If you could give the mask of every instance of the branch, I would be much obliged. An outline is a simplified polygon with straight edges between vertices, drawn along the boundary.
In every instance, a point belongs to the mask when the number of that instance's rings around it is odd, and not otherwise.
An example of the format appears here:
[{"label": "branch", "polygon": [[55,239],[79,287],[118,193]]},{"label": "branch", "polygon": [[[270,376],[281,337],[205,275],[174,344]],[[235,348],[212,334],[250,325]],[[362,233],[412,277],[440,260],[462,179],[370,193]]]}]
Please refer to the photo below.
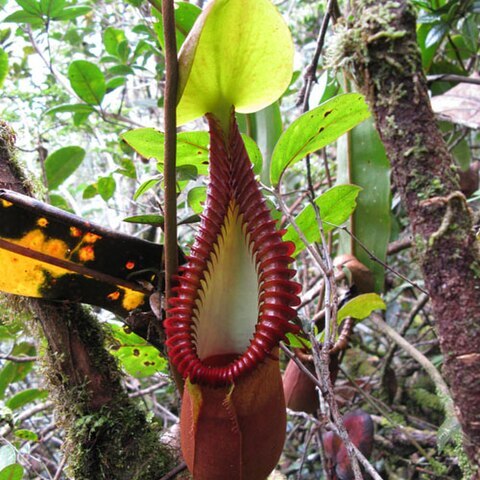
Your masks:
[{"label": "branch", "polygon": [[165,41],[166,80],[165,84],[164,103],[165,141],[164,174],[165,203],[164,207],[165,249],[166,293],[167,302],[171,295],[172,279],[177,271],[178,265],[176,209],[176,110],[178,75],[178,69],[175,24],[173,0],[163,0],[162,7]]}]

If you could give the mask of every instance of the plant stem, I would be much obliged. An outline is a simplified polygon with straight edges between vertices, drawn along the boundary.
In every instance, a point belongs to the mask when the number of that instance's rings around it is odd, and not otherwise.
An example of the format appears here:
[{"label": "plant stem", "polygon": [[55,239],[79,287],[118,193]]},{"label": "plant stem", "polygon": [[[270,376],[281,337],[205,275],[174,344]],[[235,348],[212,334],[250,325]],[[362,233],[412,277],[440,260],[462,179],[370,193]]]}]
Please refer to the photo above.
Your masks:
[{"label": "plant stem", "polygon": [[164,119],[165,141],[164,172],[164,199],[165,255],[165,272],[166,284],[165,288],[167,305],[171,295],[172,279],[177,272],[178,262],[176,208],[176,107],[178,76],[178,70],[174,10],[174,0],[163,0],[162,9],[165,39],[165,51],[166,77],[164,99]]}]

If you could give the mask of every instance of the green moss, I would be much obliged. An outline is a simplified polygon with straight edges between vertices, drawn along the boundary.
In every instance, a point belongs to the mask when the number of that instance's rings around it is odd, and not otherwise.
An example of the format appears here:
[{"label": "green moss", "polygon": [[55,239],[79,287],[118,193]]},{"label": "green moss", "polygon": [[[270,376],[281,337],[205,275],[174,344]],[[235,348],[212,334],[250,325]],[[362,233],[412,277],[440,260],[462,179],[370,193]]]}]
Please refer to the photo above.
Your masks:
[{"label": "green moss", "polygon": [[444,407],[442,402],[437,395],[423,388],[412,388],[411,395],[417,404],[424,408],[431,409],[440,412],[444,412]]},{"label": "green moss", "polygon": [[68,359],[48,349],[43,369],[50,386],[51,394],[56,406],[57,421],[65,430],[65,449],[68,456],[68,472],[76,480],[157,480],[173,468],[175,461],[174,452],[159,441],[160,433],[156,424],[148,420],[145,411],[133,400],[128,397],[121,384],[122,375],[114,359],[104,348],[105,335],[98,321],[81,307],[73,306],[65,311],[64,320],[71,330],[75,329],[84,344],[89,346],[89,358],[94,367],[105,381],[111,400],[99,409],[92,408],[89,388],[86,383],[79,385],[62,373],[62,364]]},{"label": "green moss", "polygon": [[154,480],[160,478],[173,467],[173,453],[166,447],[159,444],[159,433],[155,425],[148,422],[145,413],[127,399],[123,399],[120,405],[106,407],[95,413],[87,414],[77,419],[68,431],[69,444],[70,472],[76,480],[106,479],[125,480]]}]

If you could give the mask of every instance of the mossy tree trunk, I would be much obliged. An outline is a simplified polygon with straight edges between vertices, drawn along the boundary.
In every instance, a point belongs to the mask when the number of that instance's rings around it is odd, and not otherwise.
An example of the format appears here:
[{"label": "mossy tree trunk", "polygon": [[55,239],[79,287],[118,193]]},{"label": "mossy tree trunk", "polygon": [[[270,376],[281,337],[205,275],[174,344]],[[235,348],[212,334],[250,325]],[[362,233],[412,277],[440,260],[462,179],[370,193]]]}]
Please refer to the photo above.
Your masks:
[{"label": "mossy tree trunk", "polygon": [[463,429],[465,449],[473,465],[480,465],[480,264],[479,247],[472,226],[472,218],[464,196],[460,193],[456,169],[438,128],[431,107],[416,40],[416,24],[414,10],[407,0],[355,0],[352,22],[344,45],[346,55],[352,60],[354,76],[362,92],[366,95],[392,166],[392,178],[410,218],[426,287],[430,295],[444,361],[445,373],[451,387],[459,419]]},{"label": "mossy tree trunk", "polygon": [[[28,299],[28,304],[43,331],[47,342],[45,372],[57,411],[59,424],[64,427],[66,435],[65,452],[67,456],[69,472],[75,480],[158,480],[172,468],[173,458],[171,450],[160,443],[158,430],[147,421],[145,413],[128,396],[121,383],[121,374],[115,361],[104,347],[105,336],[99,322],[80,305],[55,303],[34,299]],[[0,187],[31,195],[32,191],[25,180],[25,176],[14,160],[14,135],[6,124],[0,124]]]}]

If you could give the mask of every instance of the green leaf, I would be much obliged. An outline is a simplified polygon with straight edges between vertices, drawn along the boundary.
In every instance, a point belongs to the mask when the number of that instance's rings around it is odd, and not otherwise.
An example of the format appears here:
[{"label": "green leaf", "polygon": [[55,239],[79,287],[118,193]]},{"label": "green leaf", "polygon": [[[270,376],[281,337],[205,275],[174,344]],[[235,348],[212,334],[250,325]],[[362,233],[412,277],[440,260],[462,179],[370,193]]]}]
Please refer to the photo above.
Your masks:
[{"label": "green leaf", "polygon": [[378,309],[385,310],[386,306],[384,302],[378,294],[372,293],[367,293],[355,297],[339,309],[337,316],[337,322],[339,323],[348,317],[352,317],[356,319],[361,320],[369,316],[373,311]]},{"label": "green leaf", "polygon": [[19,10],[6,17],[2,22],[11,23],[17,23],[21,24],[23,23],[27,23],[33,26],[37,26],[43,24],[41,16],[33,14],[28,13],[22,10]]},{"label": "green leaf", "polygon": [[114,65],[108,69],[108,73],[113,76],[123,76],[130,75],[134,74],[134,71],[130,66],[126,65]]},{"label": "green leaf", "polygon": [[3,87],[4,82],[8,74],[9,68],[9,58],[7,53],[1,47],[0,50],[0,88]]},{"label": "green leaf", "polygon": [[[209,140],[209,136],[208,132],[182,132],[177,135],[177,167],[188,165],[192,165],[197,168],[198,174],[205,175],[208,170],[209,154],[208,150]],[[153,158],[157,160],[159,172],[163,172],[164,149],[164,133],[152,128],[140,128],[122,134],[121,138],[141,156],[147,158]],[[253,140],[246,135],[242,135],[248,155],[254,166],[255,173],[261,169],[262,161],[261,153]]]},{"label": "green leaf", "polygon": [[106,87],[104,75],[96,65],[90,62],[83,60],[76,60],[70,64],[68,71],[68,78],[73,89],[78,96],[88,104],[100,105],[106,92]]},{"label": "green leaf", "polygon": [[124,31],[113,27],[109,27],[104,31],[103,38],[103,42],[106,50],[109,54],[117,57],[119,56],[118,51],[118,47],[121,42],[126,40],[126,37]]},{"label": "green leaf", "polygon": [[[184,42],[187,36],[201,12],[201,9],[197,6],[193,4],[185,2],[175,2],[175,14],[176,36],[177,49],[179,50]],[[163,22],[159,21],[154,24],[154,29],[157,35],[160,44],[163,51],[165,50],[163,26]],[[161,15],[158,16],[161,20]]]},{"label": "green leaf", "polygon": [[9,466],[15,463],[16,459],[16,455],[15,448],[11,445],[6,445],[1,447],[0,448],[0,472],[3,472],[4,469]]},{"label": "green leaf", "polygon": [[64,0],[40,0],[40,9],[42,13],[48,17],[51,17],[62,12],[65,7],[66,1]]},{"label": "green leaf", "polygon": [[437,443],[439,452],[442,452],[448,443],[456,438],[458,439],[461,438],[462,433],[461,426],[455,413],[453,412],[446,411],[445,419],[438,429],[437,436]]},{"label": "green leaf", "polygon": [[66,21],[74,19],[78,17],[86,15],[91,12],[91,7],[87,6],[71,6],[63,8],[62,12],[52,17],[53,20]]},{"label": "green leaf", "polygon": [[38,441],[38,435],[34,432],[30,430],[24,429],[19,429],[14,431],[15,436],[23,440],[34,442]]},{"label": "green leaf", "polygon": [[22,480],[24,472],[24,468],[19,464],[12,464],[0,471],[0,480]]},{"label": "green leaf", "polygon": [[84,199],[90,199],[94,197],[98,194],[97,186],[96,184],[93,184],[89,185],[84,189],[82,197]]},{"label": "green leaf", "polygon": [[9,408],[13,410],[23,407],[27,404],[39,399],[44,399],[48,397],[48,391],[34,388],[25,390],[24,390],[16,394],[5,402],[5,405]]},{"label": "green leaf", "polygon": [[434,57],[439,45],[438,43],[431,45],[427,47],[426,42],[427,37],[432,27],[431,25],[427,24],[420,24],[417,29],[417,41],[420,48],[421,55],[422,59],[422,65],[426,72],[430,71]]},{"label": "green leaf", "polygon": [[83,124],[88,118],[90,114],[89,112],[75,112],[73,115],[73,123],[75,126],[79,126]]},{"label": "green leaf", "polygon": [[201,213],[203,210],[203,204],[206,199],[206,187],[201,186],[199,187],[195,187],[189,190],[187,197],[188,204],[193,211],[197,214]]},{"label": "green leaf", "polygon": [[117,358],[128,373],[136,378],[140,378],[153,375],[158,372],[166,372],[168,363],[158,350],[148,344],[145,340],[121,326],[114,324],[109,324],[113,334],[115,342],[111,352]]},{"label": "green leaf", "polygon": [[136,200],[147,191],[154,187],[158,184],[160,180],[157,178],[151,178],[142,183],[138,188],[135,193],[133,197],[134,200]]},{"label": "green leaf", "polygon": [[370,116],[368,108],[362,95],[355,93],[350,93],[337,96],[297,118],[288,128],[279,139],[272,156],[271,167],[271,181],[274,186],[278,185],[285,169],[299,161],[308,155],[324,147]]},{"label": "green leaf", "polygon": [[37,15],[41,15],[41,10],[40,3],[35,0],[15,0],[18,5],[26,12],[30,14]]},{"label": "green leaf", "polygon": [[263,109],[255,113],[243,115],[241,114],[237,115],[241,130],[253,138],[261,152],[261,159],[263,156],[263,161],[260,166],[255,163],[249,153],[249,155],[254,165],[254,173],[260,174],[261,180],[265,185],[270,186],[270,171],[271,157],[275,146],[283,131],[282,120],[278,101],[274,103]]},{"label": "green leaf", "polygon": [[131,50],[127,40],[124,40],[119,43],[118,48],[118,56],[123,63],[127,63],[129,57],[131,52]]},{"label": "green leaf", "polygon": [[[324,230],[325,232],[329,232],[346,221],[354,210],[356,205],[356,200],[361,188],[354,185],[338,185],[330,189],[318,197],[315,202],[319,208]],[[305,236],[308,242],[316,242],[320,241],[320,233],[315,216],[315,212],[312,205],[308,205],[299,213],[295,219],[296,223]],[[296,247],[294,256],[304,249],[305,246],[292,226],[290,225],[287,230],[283,240],[295,242]]]},{"label": "green leaf", "polygon": [[121,167],[114,172],[117,173],[124,175],[124,176],[132,179],[136,179],[137,175],[135,165],[131,159],[127,158],[122,158],[119,162],[115,162]]},{"label": "green leaf", "polygon": [[261,152],[258,146],[254,140],[250,137],[248,135],[242,134],[242,138],[249,158],[253,165],[253,170],[255,174],[259,174],[262,170],[262,165],[263,161]]},{"label": "green leaf", "polygon": [[111,79],[106,83],[106,89],[107,93],[109,93],[117,88],[121,87],[121,86],[125,85],[126,81],[126,77],[115,77]]},{"label": "green leaf", "polygon": [[90,113],[94,112],[94,108],[92,106],[85,104],[64,104],[50,109],[45,112],[45,114],[51,114],[53,115],[59,113]]},{"label": "green leaf", "polygon": [[164,222],[164,217],[160,215],[156,214],[143,214],[145,215],[140,215],[128,217],[122,220],[129,223],[148,224],[154,226],[163,226]]},{"label": "green leaf", "polygon": [[106,177],[100,177],[97,182],[97,191],[104,201],[111,199],[115,192],[116,188],[116,184],[115,180],[111,175]]},{"label": "green leaf", "polygon": [[80,166],[85,156],[85,150],[78,146],[71,146],[67,147],[63,147],[49,155],[45,161],[45,170],[49,189],[53,190],[57,188]]},{"label": "green leaf", "polygon": [[[372,118],[364,122],[339,139],[337,146],[337,182],[341,184],[346,183],[354,184],[362,188],[357,200],[357,207],[353,213],[350,229],[357,239],[374,255],[383,262],[386,260],[387,250],[391,234],[391,202],[390,165],[386,155],[384,147],[376,130]],[[383,291],[385,271],[383,266],[372,258],[347,232],[340,232],[341,253],[352,254],[372,272],[375,280],[375,290],[378,294]]]},{"label": "green leaf", "polygon": [[[6,391],[10,384],[23,380],[33,367],[34,362],[23,362],[19,363],[15,362],[7,361],[0,371],[0,399],[4,398]],[[36,351],[34,346],[26,342],[22,342],[14,347],[12,354],[14,356],[34,356]]]},{"label": "green leaf", "polygon": [[303,338],[302,336],[289,333],[287,333],[286,336],[289,346],[293,348],[299,348],[304,349],[306,348],[311,349],[312,347],[311,342],[307,339]]},{"label": "green leaf", "polygon": [[[200,174],[207,174],[208,156],[208,149],[209,137],[207,132],[182,132],[177,135],[177,166],[188,165],[193,165],[197,167]],[[152,128],[141,128],[124,133],[121,138],[138,153],[143,157],[157,159],[159,171],[163,172],[164,148],[164,133]]]},{"label": "green leaf", "polygon": [[49,204],[53,206],[69,212],[71,213],[75,213],[73,209],[66,199],[62,196],[58,194],[50,193],[49,196]]},{"label": "green leaf", "polygon": [[293,69],[293,45],[290,33],[282,17],[270,0],[214,0],[207,5],[198,18],[191,32],[185,41],[179,55],[179,92],[180,98],[177,110],[178,126],[210,112],[216,114],[222,122],[227,123],[232,104],[239,113],[248,113],[260,110],[277,100],[289,85]]},{"label": "green leaf", "polygon": [[436,44],[441,42],[449,30],[449,26],[445,23],[441,22],[443,23],[434,24],[431,28],[427,35],[425,40],[425,44],[426,48],[433,46]]}]

